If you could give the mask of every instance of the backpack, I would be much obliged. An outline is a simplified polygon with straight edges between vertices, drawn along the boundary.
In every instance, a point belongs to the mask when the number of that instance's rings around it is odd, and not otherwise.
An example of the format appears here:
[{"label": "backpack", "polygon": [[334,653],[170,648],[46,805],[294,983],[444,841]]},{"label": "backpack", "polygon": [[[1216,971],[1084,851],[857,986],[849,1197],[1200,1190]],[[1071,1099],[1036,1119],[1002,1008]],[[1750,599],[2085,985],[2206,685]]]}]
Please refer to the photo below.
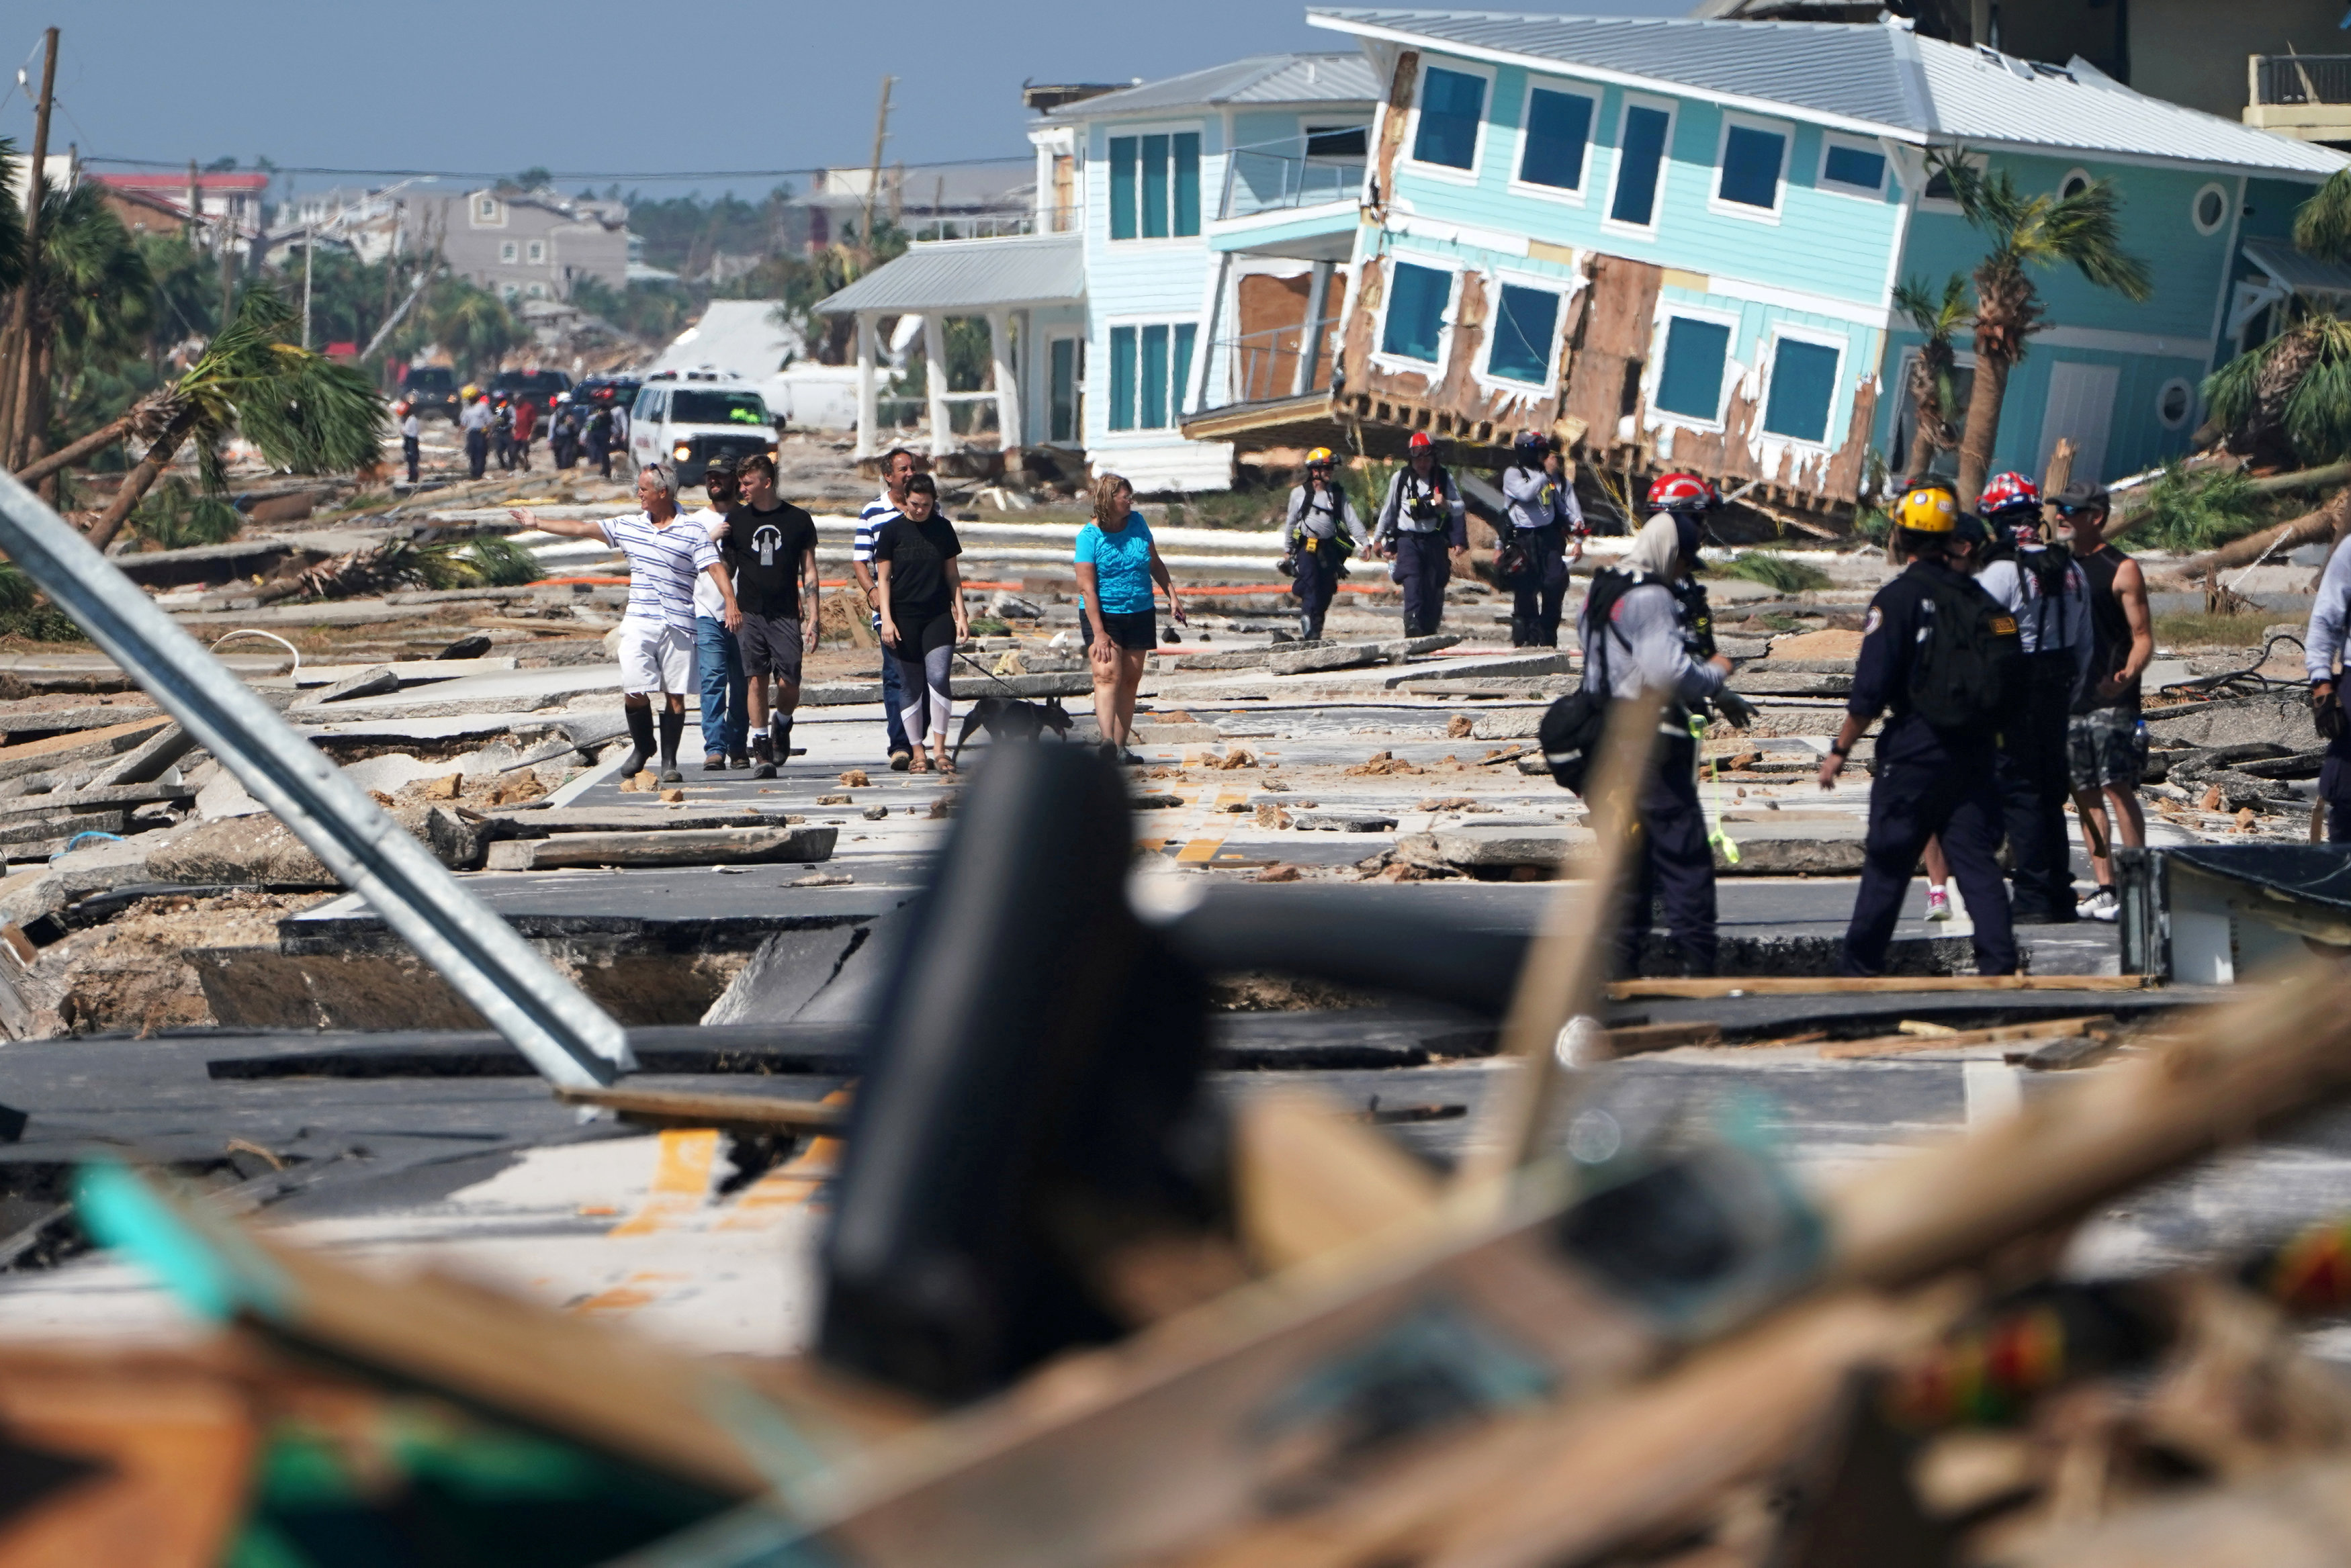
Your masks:
[{"label": "backpack", "polygon": [[1970,731],[1995,727],[2012,711],[2023,655],[2015,618],[1970,579],[1932,572],[1917,573],[1933,611],[1929,636],[1913,657],[1909,682],[1910,708],[1938,731]]},{"label": "backpack", "polygon": [[1646,578],[1611,568],[1597,572],[1587,596],[1585,622],[1599,626],[1604,633],[1595,644],[1598,670],[1587,664],[1582,688],[1555,701],[1538,725],[1538,740],[1554,781],[1572,793],[1583,794],[1590,766],[1599,753],[1611,701],[1605,649],[1611,636],[1629,649],[1629,643],[1610,618],[1615,601]]}]

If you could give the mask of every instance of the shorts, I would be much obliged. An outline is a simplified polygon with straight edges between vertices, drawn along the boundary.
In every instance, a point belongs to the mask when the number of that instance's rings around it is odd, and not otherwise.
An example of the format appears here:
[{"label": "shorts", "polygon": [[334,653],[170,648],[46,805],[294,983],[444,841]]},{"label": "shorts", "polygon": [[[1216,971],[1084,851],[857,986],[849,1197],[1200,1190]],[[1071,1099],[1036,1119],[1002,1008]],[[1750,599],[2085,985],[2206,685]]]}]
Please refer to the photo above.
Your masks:
[{"label": "shorts", "polygon": [[1103,612],[1101,617],[1103,630],[1115,647],[1126,651],[1151,651],[1158,647],[1155,610],[1136,612]]},{"label": "shorts", "polygon": [[753,680],[772,674],[778,679],[796,685],[800,680],[804,650],[802,623],[797,618],[745,614],[736,634],[746,676]]},{"label": "shorts", "polygon": [[2068,752],[2071,782],[2075,791],[2111,787],[2126,790],[2137,788],[2146,770],[2148,742],[2139,729],[2139,714],[2134,707],[2103,707],[2069,716]]},{"label": "shorts", "polygon": [[695,639],[692,629],[643,618],[626,618],[618,642],[623,692],[633,695],[656,692],[683,695],[695,690]]}]

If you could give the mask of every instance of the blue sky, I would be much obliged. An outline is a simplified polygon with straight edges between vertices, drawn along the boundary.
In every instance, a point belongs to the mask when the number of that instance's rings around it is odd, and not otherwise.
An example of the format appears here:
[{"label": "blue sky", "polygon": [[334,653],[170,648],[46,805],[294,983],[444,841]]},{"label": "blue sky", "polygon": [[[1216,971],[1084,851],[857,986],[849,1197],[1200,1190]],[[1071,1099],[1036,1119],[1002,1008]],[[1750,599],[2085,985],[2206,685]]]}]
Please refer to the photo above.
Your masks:
[{"label": "blue sky", "polygon": [[[281,165],[509,172],[532,166],[602,174],[862,164],[869,154],[880,77],[898,76],[888,159],[905,162],[1027,153],[1020,83],[1163,78],[1258,52],[1346,47],[1344,37],[1305,26],[1302,5],[1285,0],[1110,0],[1091,5],[1029,0],[742,0],[728,5],[692,0],[575,0],[563,4],[222,0],[199,7],[152,0],[13,7],[0,29],[0,132],[29,147],[32,118],[26,90],[9,90],[21,63],[37,89],[39,30],[53,21],[63,32],[53,145],[77,141],[85,154],[170,161],[266,155]],[[1464,9],[1684,16],[1690,0],[1477,0]],[[703,178],[658,189],[715,192],[729,182]],[[760,195],[773,181],[737,181],[741,194]]]}]

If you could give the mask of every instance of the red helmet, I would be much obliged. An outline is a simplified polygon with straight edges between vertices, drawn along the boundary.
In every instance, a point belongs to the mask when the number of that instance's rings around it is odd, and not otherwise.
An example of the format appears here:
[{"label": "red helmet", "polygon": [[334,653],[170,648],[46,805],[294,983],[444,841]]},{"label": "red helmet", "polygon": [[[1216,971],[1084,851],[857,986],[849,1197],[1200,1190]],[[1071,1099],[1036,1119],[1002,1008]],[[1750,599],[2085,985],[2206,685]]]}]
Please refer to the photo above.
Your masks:
[{"label": "red helmet", "polygon": [[2041,502],[2038,490],[2033,481],[2019,472],[2006,472],[1992,476],[1981,489],[1977,509],[1979,514],[1988,517],[2002,513],[2030,509],[2037,511]]},{"label": "red helmet", "polygon": [[1677,472],[1662,475],[1650,485],[1647,493],[1647,505],[1652,512],[1698,513],[1711,510],[1720,503],[1719,493],[1711,483],[1693,474]]},{"label": "red helmet", "polygon": [[1411,436],[1407,443],[1410,450],[1416,450],[1432,448],[1434,443],[1429,434],[1424,431],[1416,431]]}]

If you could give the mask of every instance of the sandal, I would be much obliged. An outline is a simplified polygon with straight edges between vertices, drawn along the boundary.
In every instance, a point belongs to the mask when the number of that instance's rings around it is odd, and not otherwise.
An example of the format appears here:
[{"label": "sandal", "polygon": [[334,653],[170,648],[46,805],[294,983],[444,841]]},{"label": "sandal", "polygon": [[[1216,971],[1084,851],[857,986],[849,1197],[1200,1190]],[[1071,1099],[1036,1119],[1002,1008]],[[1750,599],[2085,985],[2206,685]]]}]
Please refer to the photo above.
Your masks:
[{"label": "sandal", "polygon": [[906,771],[911,774],[926,774],[932,771],[930,761],[920,753],[915,753],[909,763]]},{"label": "sandal", "polygon": [[953,760],[947,757],[941,757],[935,761],[935,768],[937,773],[943,775],[955,775],[958,771]]}]

